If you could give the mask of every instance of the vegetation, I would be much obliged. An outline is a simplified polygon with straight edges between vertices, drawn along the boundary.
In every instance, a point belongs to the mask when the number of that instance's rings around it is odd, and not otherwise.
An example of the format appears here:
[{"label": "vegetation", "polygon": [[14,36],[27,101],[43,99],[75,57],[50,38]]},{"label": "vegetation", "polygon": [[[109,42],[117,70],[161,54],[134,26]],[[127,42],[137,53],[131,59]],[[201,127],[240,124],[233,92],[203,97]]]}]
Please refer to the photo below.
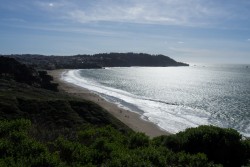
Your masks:
[{"label": "vegetation", "polygon": [[[100,127],[99,128],[90,126],[82,128],[74,139],[69,140],[59,136],[56,140],[41,143],[31,137],[30,132],[33,128],[30,121],[22,119],[19,120],[9,121],[0,121],[0,133],[1,137],[0,142],[0,165],[3,166],[112,166],[116,167],[123,166],[188,166],[192,167],[199,166],[218,166],[208,161],[208,160],[204,154],[188,154],[183,152],[179,153],[175,153],[163,146],[157,146],[148,139],[148,137],[140,133],[130,133],[126,135],[110,126]],[[136,140],[136,144],[132,142]]]},{"label": "vegetation", "polygon": [[151,67],[155,66],[159,67],[174,66],[188,66],[188,64],[178,62],[166,56],[162,55],[153,55],[142,53],[101,53],[103,54],[87,55],[64,56],[54,56],[32,55],[27,54],[25,55],[5,55],[3,56],[15,58],[22,63],[35,66],[37,68],[50,70],[48,69],[80,69],[91,68],[114,67],[119,67],[142,66],[151,66]]},{"label": "vegetation", "polygon": [[14,80],[18,82],[25,83],[29,85],[37,87],[55,91],[58,91],[57,87],[59,85],[55,83],[51,83],[51,82],[53,79],[52,77],[48,75],[46,71],[37,71],[33,68],[32,68],[20,63],[13,58],[11,58],[0,56],[0,78],[7,80]]},{"label": "vegetation", "polygon": [[249,163],[250,157],[250,146],[249,144],[250,140],[243,140],[241,135],[235,130],[231,129],[223,129],[218,127],[212,126],[199,126],[201,127],[187,129],[186,131],[178,133],[175,135],[167,136],[163,136],[155,138],[154,141],[158,146],[164,146],[170,149],[175,152],[179,152],[183,151],[191,154],[202,153],[206,154],[208,159],[216,163],[221,164],[225,166],[232,166],[236,167],[245,164]]},{"label": "vegetation", "polygon": [[35,132],[32,134],[41,140],[52,140],[62,134],[71,137],[75,134],[77,128],[83,125],[90,124],[97,126],[111,125],[116,128],[122,131],[131,131],[128,127],[113,117],[101,107],[89,101],[80,100],[61,93],[33,87],[23,84],[12,81],[0,80],[0,119],[4,120],[8,120],[17,119],[23,118],[31,120],[33,124],[37,127]]},{"label": "vegetation", "polygon": [[[71,139],[67,139],[61,136],[52,141],[46,141],[40,142],[31,135],[34,128],[29,120],[21,119],[16,120],[8,121],[0,121],[0,166],[112,166],[116,167],[123,166],[177,166],[201,167],[223,166],[214,164],[204,153],[189,153],[184,150],[181,150],[177,152],[172,150],[159,142],[162,139],[168,140],[169,136],[164,136],[150,140],[148,137],[141,133],[130,132],[125,135],[124,133],[110,126],[97,127],[93,126],[84,126],[79,129],[75,137]],[[215,129],[209,126],[203,126],[205,127],[193,128],[185,132],[182,132],[174,136],[178,139],[179,135],[189,136],[192,130],[197,132],[205,130],[204,133],[208,130],[214,131]],[[235,159],[234,163],[228,164],[222,164],[225,166],[241,166],[243,164]],[[239,142],[249,148],[250,146],[249,140]],[[200,147],[198,142],[194,149]],[[225,129],[220,129],[220,131],[228,131]],[[242,151],[247,151],[245,147]],[[248,157],[249,159],[249,150],[248,151]],[[220,151],[218,152],[222,154],[224,154]],[[217,139],[211,139],[215,141]]]},{"label": "vegetation", "polygon": [[[129,131],[130,129],[118,120],[113,117],[101,107],[89,101],[86,101],[71,97],[65,94],[58,92],[51,91],[46,89],[42,89],[36,86],[31,85],[24,82],[16,82],[15,76],[10,79],[4,79],[5,76],[11,76],[12,72],[1,72],[2,74],[5,73],[4,77],[0,78],[0,119],[4,120],[8,120],[17,119],[23,118],[31,120],[33,124],[38,128],[32,134],[40,139],[38,140],[52,140],[62,134],[72,138],[76,132],[77,128],[83,125],[87,124],[91,124],[96,126],[100,126],[111,125],[116,128],[125,131]],[[30,71],[36,71],[32,69],[25,74],[22,75],[32,76]],[[12,68],[16,63],[15,59],[10,59],[14,65],[11,65]],[[15,66],[15,71],[20,71],[20,67]],[[37,75],[37,80],[41,80],[41,77]]]},{"label": "vegetation", "polygon": [[[57,166],[112,166],[116,167],[123,166],[170,166],[175,167],[179,166],[194,167],[231,166],[235,167],[245,165],[250,166],[250,139],[242,139],[242,137],[237,131],[230,129],[223,129],[211,126],[201,126],[197,128],[191,128],[177,134],[168,136],[162,136],[151,139],[143,133],[135,133],[121,122],[113,117],[101,107],[94,103],[78,99],[59,92],[48,90],[34,84],[35,82],[26,83],[26,79],[22,80],[16,79],[14,71],[18,71],[18,66],[11,71],[1,71],[0,88],[0,166],[24,166],[41,167],[46,166],[50,167]],[[35,77],[34,81],[39,80],[48,74],[41,72]],[[24,75],[31,76],[31,72],[37,72],[31,68],[25,73],[19,72]],[[52,81],[49,76],[47,80]],[[21,68],[27,68],[25,65]]]}]

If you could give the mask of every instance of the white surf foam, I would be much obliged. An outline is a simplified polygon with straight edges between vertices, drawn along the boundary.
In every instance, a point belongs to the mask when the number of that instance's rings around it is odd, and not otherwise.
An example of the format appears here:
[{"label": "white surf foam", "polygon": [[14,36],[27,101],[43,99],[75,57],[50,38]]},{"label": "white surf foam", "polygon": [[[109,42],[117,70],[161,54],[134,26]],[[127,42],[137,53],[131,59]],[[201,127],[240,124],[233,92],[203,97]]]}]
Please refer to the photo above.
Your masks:
[{"label": "white surf foam", "polygon": [[177,105],[173,104],[169,104],[164,102],[159,101],[156,99],[148,99],[144,97],[137,96],[125,91],[101,85],[93,81],[90,81],[80,76],[80,70],[70,70],[62,75],[62,79],[70,83],[80,86],[89,90],[96,93],[103,95],[107,100],[117,104],[120,107],[128,109],[134,112],[138,112],[141,114],[141,118],[156,124],[161,128],[171,133],[176,133],[180,131],[184,130],[189,127],[196,127],[200,125],[205,125],[209,124],[208,120],[210,116],[210,114],[203,110],[191,108],[184,106]]}]

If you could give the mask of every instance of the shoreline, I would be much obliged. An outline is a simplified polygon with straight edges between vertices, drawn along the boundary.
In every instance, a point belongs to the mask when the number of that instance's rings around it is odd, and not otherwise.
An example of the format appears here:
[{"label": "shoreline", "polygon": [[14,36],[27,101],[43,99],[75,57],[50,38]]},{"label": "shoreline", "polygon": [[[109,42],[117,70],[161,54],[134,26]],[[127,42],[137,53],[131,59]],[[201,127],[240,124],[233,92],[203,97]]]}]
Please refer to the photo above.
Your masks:
[{"label": "shoreline", "polygon": [[91,101],[99,105],[103,108],[105,109],[116,118],[118,119],[129,127],[136,132],[142,132],[149,136],[150,138],[162,135],[170,135],[171,133],[159,128],[156,124],[152,124],[154,123],[142,119],[140,115],[136,113],[119,107],[115,104],[107,101],[105,99],[98,95],[85,88],[67,82],[61,79],[62,72],[63,73],[69,71],[66,69],[59,69],[61,70],[56,70],[48,71],[49,75],[53,76],[54,81],[59,84],[58,89],[59,87],[59,91],[62,91],[82,99]]}]

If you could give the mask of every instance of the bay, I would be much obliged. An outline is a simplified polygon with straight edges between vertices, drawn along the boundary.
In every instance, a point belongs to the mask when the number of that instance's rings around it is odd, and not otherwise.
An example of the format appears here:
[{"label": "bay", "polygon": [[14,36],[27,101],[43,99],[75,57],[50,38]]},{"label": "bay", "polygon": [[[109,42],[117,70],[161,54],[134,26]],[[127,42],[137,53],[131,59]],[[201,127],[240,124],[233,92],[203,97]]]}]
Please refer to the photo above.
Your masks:
[{"label": "bay", "polygon": [[143,118],[156,124],[161,128],[166,130],[172,133],[176,133],[190,127],[196,127],[200,125],[213,125],[221,127],[236,129],[245,136],[250,136],[250,70],[249,65],[212,65],[205,64],[201,65],[194,65],[187,67],[136,67],[95,69],[71,70],[64,75],[64,80],[88,89],[100,95],[109,101],[134,112],[138,112]]}]

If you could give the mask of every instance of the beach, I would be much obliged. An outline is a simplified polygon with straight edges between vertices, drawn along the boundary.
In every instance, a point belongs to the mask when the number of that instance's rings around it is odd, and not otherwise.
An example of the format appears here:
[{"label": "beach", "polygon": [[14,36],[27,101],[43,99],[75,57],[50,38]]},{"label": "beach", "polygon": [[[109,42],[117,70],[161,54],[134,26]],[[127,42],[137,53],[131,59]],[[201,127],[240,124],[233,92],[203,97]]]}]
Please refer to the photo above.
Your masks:
[{"label": "beach", "polygon": [[108,112],[121,121],[129,127],[136,132],[142,132],[149,136],[150,138],[162,135],[169,135],[170,133],[162,129],[161,129],[156,125],[152,123],[145,120],[141,119],[140,115],[134,112],[129,111],[119,107],[115,104],[111,103],[107,101],[103,98],[96,94],[82,87],[69,83],[61,79],[62,74],[68,71],[69,70],[63,69],[59,69],[61,70],[56,70],[48,71],[49,75],[53,76],[55,82],[59,84],[59,90],[63,92],[65,92],[71,95],[82,99],[91,101],[99,105],[108,111]]}]

